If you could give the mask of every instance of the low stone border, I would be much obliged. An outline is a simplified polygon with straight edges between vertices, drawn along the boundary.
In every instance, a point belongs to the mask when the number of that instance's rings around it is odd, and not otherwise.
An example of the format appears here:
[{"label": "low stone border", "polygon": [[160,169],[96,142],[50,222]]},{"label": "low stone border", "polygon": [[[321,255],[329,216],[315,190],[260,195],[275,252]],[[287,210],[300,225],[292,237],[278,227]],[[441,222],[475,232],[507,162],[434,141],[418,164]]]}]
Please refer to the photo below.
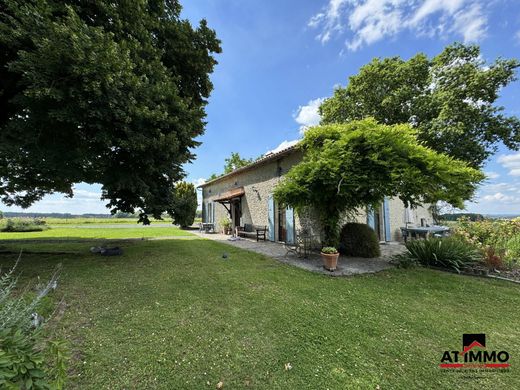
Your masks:
[{"label": "low stone border", "polygon": [[424,267],[444,272],[447,272],[460,275],[476,277],[485,278],[496,279],[510,282],[518,284],[520,284],[520,281],[512,279],[494,275],[487,273],[475,273],[464,271],[458,272],[450,269],[438,267]]},{"label": "low stone border", "polygon": [[511,279],[499,276],[491,275],[487,275],[488,278],[496,279],[501,280],[508,281],[513,283],[520,284],[520,281],[518,280]]}]

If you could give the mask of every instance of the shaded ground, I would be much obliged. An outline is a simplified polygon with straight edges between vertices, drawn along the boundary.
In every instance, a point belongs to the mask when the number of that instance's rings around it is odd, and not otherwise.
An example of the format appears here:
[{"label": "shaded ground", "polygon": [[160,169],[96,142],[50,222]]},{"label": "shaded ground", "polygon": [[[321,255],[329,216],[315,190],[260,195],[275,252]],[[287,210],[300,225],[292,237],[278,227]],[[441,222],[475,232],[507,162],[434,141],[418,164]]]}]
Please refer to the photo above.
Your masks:
[{"label": "shaded ground", "polygon": [[325,270],[319,253],[310,253],[306,258],[300,257],[293,253],[287,251],[283,244],[266,241],[262,241],[258,242],[252,239],[242,238],[236,240],[230,239],[229,235],[193,232],[200,237],[220,242],[270,257],[282,262],[288,264],[310,271],[324,274],[332,276],[344,276],[378,272],[392,267],[389,261],[392,256],[399,253],[402,253],[405,249],[404,245],[398,244],[389,244],[381,245],[381,257],[377,258],[361,258],[341,256],[338,261],[338,268],[333,272]]}]

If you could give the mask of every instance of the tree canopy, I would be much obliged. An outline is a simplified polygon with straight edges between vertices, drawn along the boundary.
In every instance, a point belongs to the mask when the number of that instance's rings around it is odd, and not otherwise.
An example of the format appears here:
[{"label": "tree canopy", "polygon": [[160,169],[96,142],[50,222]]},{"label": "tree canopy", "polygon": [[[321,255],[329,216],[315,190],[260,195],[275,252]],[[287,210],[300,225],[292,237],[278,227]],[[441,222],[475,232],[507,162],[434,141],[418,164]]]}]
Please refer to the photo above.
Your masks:
[{"label": "tree canopy", "polygon": [[341,123],[373,116],[379,123],[390,124],[407,123],[416,128],[418,139],[433,149],[469,163],[474,167],[481,167],[487,158],[495,152],[498,144],[502,142],[509,148],[516,150],[520,147],[520,121],[517,117],[504,115],[504,108],[496,104],[500,90],[515,79],[515,71],[520,64],[517,59],[498,59],[489,65],[482,59],[479,47],[454,44],[430,60],[425,54],[418,54],[407,61],[397,57],[381,59],[377,58],[361,68],[358,74],[351,77],[347,86],[336,89],[332,97],[324,101],[320,108],[322,124]]},{"label": "tree canopy", "polygon": [[251,158],[247,159],[248,158],[242,158],[238,152],[232,152],[229,158],[225,158],[224,172],[221,174],[212,173],[207,180],[210,181],[216,179],[221,176],[232,172],[237,169],[241,168],[250,164],[256,160]]},{"label": "tree canopy", "polygon": [[191,226],[194,222],[198,204],[196,190],[194,184],[185,182],[178,182],[175,188],[175,193],[173,197],[173,203],[171,213],[173,217],[174,223],[179,225],[183,228]]},{"label": "tree canopy", "polygon": [[248,165],[253,162],[253,159],[249,159],[241,158],[239,153],[237,152],[232,152],[230,157],[225,159],[224,174],[226,174],[245,166]]},{"label": "tree canopy", "polygon": [[88,1],[60,0],[4,0],[0,6],[0,196],[5,204],[27,207],[48,193],[61,192],[73,196],[73,184],[79,182],[102,183],[102,196],[113,211],[132,212],[136,209],[158,217],[169,207],[175,183],[185,176],[182,165],[194,158],[193,150],[199,143],[194,139],[203,133],[206,102],[212,88],[209,76],[217,62],[212,55],[221,51],[219,40],[203,19],[196,29],[186,20],[180,18],[181,6],[177,0],[144,0],[115,3],[107,0]]},{"label": "tree canopy", "polygon": [[364,208],[378,205],[387,197],[399,197],[406,205],[416,206],[423,203],[435,203],[441,199],[457,207],[463,207],[463,202],[471,198],[478,184],[485,178],[479,170],[470,167],[466,163],[437,152],[420,144],[417,138],[417,132],[407,124],[395,125],[383,125],[370,118],[343,124],[323,125],[309,129],[299,145],[304,153],[303,161],[292,167],[285,177],[275,189],[274,196],[277,201],[300,210],[308,206],[312,207],[317,213],[323,226],[326,245],[337,245],[338,222],[342,213],[352,213]]}]

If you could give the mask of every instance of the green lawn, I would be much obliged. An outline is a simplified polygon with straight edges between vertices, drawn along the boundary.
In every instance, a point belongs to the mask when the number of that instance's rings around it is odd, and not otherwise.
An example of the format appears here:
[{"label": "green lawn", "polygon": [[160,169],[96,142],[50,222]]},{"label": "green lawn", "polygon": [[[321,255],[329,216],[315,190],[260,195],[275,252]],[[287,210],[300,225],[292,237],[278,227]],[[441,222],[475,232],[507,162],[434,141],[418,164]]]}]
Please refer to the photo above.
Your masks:
[{"label": "green lawn", "polygon": [[29,232],[25,233],[13,232],[0,232],[0,244],[3,240],[32,239],[111,239],[134,238],[172,237],[173,236],[192,236],[193,234],[186,230],[182,230],[175,226],[165,227],[144,226],[140,225],[135,227],[116,228],[108,227],[85,227],[63,226],[53,226],[48,230],[37,232]]},{"label": "green lawn", "polygon": [[[24,280],[49,275],[58,262],[64,264],[56,299],[64,298],[67,307],[60,321],[54,320],[54,332],[71,341],[74,351],[69,389],[214,389],[218,381],[224,381],[224,389],[375,389],[379,385],[381,389],[520,388],[520,288],[515,284],[469,277],[423,269],[386,271],[379,274],[346,278],[335,278],[307,272],[252,253],[207,240],[172,240],[126,242],[124,256],[105,258],[89,253],[91,242],[58,244],[46,243],[45,250],[76,250],[75,255],[25,254],[21,264]],[[510,351],[512,367],[509,372],[485,372],[480,375],[441,371],[438,366],[444,350],[460,350],[463,332],[486,333],[488,348]],[[12,264],[16,254],[2,254],[0,265]],[[23,243],[26,249],[36,250],[44,244]],[[21,241],[3,245],[14,251],[22,245]],[[292,369],[284,370],[285,363],[291,363]]]}]

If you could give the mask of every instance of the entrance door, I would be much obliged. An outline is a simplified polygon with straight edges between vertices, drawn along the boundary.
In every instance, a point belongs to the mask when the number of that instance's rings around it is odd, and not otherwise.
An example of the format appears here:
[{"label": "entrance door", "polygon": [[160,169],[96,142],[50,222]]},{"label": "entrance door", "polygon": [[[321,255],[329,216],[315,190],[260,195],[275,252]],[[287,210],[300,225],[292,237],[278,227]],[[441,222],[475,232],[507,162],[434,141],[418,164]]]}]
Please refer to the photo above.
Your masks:
[{"label": "entrance door", "polygon": [[277,207],[278,209],[278,241],[285,242],[286,242],[287,236],[286,215],[286,209],[281,207]]},{"label": "entrance door", "polygon": [[232,222],[233,232],[237,226],[240,226],[241,214],[240,201],[235,201],[231,203]]}]

